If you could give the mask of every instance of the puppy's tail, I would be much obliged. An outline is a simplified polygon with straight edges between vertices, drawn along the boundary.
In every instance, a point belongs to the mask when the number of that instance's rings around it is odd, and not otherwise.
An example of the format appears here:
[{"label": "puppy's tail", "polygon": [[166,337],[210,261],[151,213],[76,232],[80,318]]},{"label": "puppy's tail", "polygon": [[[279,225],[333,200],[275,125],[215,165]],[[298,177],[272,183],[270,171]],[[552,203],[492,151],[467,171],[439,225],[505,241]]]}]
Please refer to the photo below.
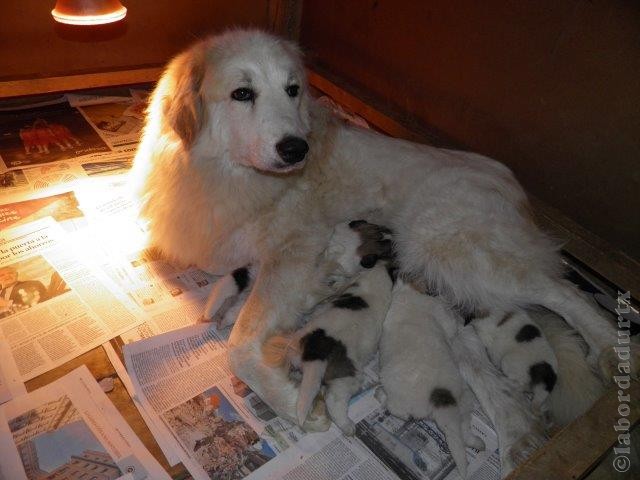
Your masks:
[{"label": "puppy's tail", "polygon": [[460,409],[455,405],[443,407],[436,407],[433,413],[433,417],[437,425],[445,435],[448,446],[461,478],[466,480],[467,476],[467,463],[465,445],[463,439],[463,435]]},{"label": "puppy's tail", "polygon": [[535,320],[542,330],[556,356],[558,365],[557,372],[557,381],[547,400],[548,407],[552,422],[557,426],[564,426],[586,412],[604,392],[604,385],[597,375],[588,364],[586,356],[586,344],[578,332],[571,328],[559,317],[552,313],[532,312],[535,316]]},{"label": "puppy's tail", "polygon": [[297,417],[299,425],[302,426],[304,423],[316,397],[319,392],[325,372],[327,366],[327,362],[322,360],[303,361],[302,368],[303,373],[298,395],[297,406]]},{"label": "puppy's tail", "polygon": [[281,333],[270,337],[262,344],[262,354],[264,363],[268,366],[273,368],[282,367],[289,367],[292,363],[297,364],[297,360],[300,356],[299,343],[297,337],[292,333]]}]

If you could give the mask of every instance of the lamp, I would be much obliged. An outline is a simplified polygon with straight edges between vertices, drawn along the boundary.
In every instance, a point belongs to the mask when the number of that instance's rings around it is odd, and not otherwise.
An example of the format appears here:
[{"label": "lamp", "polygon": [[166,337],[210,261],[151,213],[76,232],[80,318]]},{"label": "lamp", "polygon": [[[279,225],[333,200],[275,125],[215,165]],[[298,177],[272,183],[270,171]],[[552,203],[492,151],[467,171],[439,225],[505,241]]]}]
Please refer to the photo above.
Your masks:
[{"label": "lamp", "polygon": [[57,0],[54,8],[51,13],[56,21],[62,23],[76,25],[95,25],[115,22],[124,18],[126,14],[127,10],[119,0]]}]

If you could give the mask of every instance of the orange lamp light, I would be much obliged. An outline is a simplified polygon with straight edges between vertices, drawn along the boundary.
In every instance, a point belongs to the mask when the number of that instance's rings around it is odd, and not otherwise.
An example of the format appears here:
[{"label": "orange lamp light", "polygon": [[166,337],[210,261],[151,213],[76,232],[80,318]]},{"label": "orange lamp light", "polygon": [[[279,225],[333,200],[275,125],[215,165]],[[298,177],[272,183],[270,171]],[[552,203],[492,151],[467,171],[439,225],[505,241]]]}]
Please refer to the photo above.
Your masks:
[{"label": "orange lamp light", "polygon": [[110,23],[118,21],[125,17],[127,10],[119,0],[57,0],[54,8],[51,13],[56,21],[62,23],[76,25],[94,25]]}]

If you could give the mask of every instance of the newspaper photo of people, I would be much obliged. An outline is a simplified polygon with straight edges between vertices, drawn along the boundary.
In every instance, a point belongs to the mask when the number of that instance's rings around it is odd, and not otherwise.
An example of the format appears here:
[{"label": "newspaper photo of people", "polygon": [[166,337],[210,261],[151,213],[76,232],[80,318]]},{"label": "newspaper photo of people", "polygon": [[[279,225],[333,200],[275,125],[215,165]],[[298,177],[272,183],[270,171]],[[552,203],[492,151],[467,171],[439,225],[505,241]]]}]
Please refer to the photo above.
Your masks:
[{"label": "newspaper photo of people", "polygon": [[25,472],[29,480],[40,480],[44,478],[64,478],[68,479],[87,478],[98,473],[100,479],[109,480],[118,478],[123,474],[114,461],[94,435],[68,397],[64,395],[59,398],[45,403],[18,416],[7,420]]},{"label": "newspaper photo of people", "polygon": [[60,275],[42,256],[38,255],[12,264],[0,267],[0,318],[7,317],[23,311],[69,291],[67,284]]},{"label": "newspaper photo of people", "polygon": [[208,390],[186,402],[165,412],[162,417],[168,423],[182,443],[212,479],[228,480],[241,479],[277,455],[272,449],[244,420],[218,388],[213,387]]},{"label": "newspaper photo of people", "polygon": [[95,131],[78,110],[72,107],[66,101],[49,105],[4,111],[0,117],[0,157],[4,164],[4,170],[48,163],[63,159],[75,158],[86,155],[110,151],[109,147]]}]

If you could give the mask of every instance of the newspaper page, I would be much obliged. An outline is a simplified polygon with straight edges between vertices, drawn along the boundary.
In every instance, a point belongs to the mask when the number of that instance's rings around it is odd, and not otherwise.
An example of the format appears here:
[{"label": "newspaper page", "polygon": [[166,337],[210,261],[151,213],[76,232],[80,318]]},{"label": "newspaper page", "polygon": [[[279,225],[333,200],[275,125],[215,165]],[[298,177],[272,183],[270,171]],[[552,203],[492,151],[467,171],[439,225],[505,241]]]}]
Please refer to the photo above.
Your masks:
[{"label": "newspaper page", "polygon": [[[334,425],[328,432],[307,434],[291,423],[278,417],[258,396],[228,370],[225,345],[213,326],[200,324],[153,337],[124,346],[124,357],[137,397],[178,444],[176,451],[195,479],[247,477],[253,480],[280,478],[305,480],[330,478],[341,479],[400,478],[457,480],[457,472],[443,435],[432,422],[405,422],[390,415],[375,399],[372,387],[375,367],[371,366],[366,373],[365,391],[353,398],[350,408],[350,417],[357,422],[356,437],[346,439]],[[467,449],[471,478],[487,480],[499,478],[499,458],[497,454],[497,438],[485,417],[479,411],[474,414],[473,428],[484,440],[487,447],[484,452]]]},{"label": "newspaper page", "polygon": [[4,403],[18,396],[27,393],[24,384],[21,379],[19,372],[12,355],[9,345],[6,341],[0,340],[0,404]]},{"label": "newspaper page", "polygon": [[16,227],[22,225],[47,217],[51,217],[62,227],[68,231],[74,231],[86,226],[86,220],[74,192],[69,191],[63,193],[37,198],[33,198],[17,202],[0,205],[0,230],[4,230],[11,227]]},{"label": "newspaper page", "polygon": [[0,465],[1,476],[11,480],[51,478],[117,478],[126,475],[136,480],[170,480],[170,476],[152,456],[99,386],[86,367],[82,366],[63,377],[43,387],[0,406],[0,454],[3,460]]},{"label": "newspaper page", "polygon": [[30,105],[1,110],[0,121],[0,171],[5,171],[52,163],[61,160],[68,160],[99,153],[110,152],[111,148],[90,124],[78,109],[71,106],[65,99],[37,105]]},{"label": "newspaper page", "polygon": [[91,255],[91,247],[71,240],[50,216],[28,224],[0,231],[0,339],[8,342],[23,381],[30,379],[67,361],[97,346],[144,321],[144,314],[99,271],[90,267],[83,259],[83,255]]}]

